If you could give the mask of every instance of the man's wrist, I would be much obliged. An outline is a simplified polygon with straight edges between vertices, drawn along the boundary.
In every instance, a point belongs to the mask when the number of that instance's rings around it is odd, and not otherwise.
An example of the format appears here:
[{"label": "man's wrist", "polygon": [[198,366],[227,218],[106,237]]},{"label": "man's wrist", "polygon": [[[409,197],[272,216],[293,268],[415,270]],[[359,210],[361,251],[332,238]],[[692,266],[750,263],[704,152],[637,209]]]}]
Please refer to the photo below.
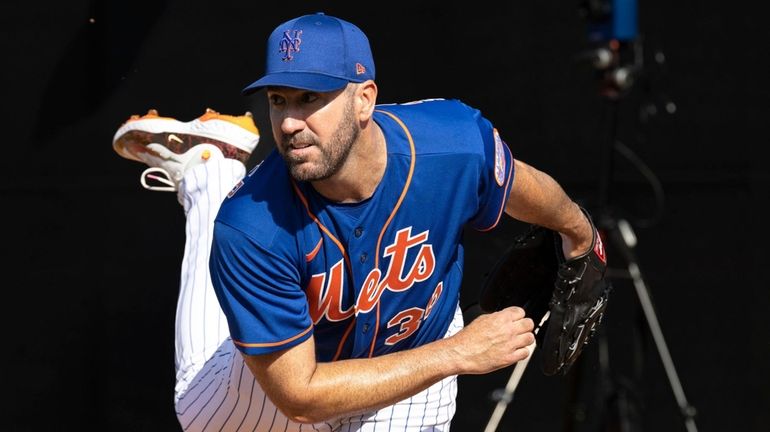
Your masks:
[{"label": "man's wrist", "polygon": [[590,251],[593,243],[593,226],[588,215],[578,204],[573,202],[574,212],[570,212],[573,214],[570,218],[571,222],[566,226],[564,230],[559,232],[562,238],[562,242],[565,258],[568,259],[585,254]]}]

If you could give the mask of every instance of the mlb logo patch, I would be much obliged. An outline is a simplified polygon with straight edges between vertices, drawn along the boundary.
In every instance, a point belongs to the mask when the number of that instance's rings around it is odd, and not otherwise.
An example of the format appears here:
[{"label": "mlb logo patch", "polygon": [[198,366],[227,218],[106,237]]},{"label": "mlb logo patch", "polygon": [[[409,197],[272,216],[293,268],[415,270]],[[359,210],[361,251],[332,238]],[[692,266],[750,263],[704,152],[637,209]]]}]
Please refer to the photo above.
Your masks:
[{"label": "mlb logo patch", "polygon": [[227,198],[231,198],[244,184],[244,180],[240,180],[227,195]]},{"label": "mlb logo patch", "polygon": [[503,143],[497,129],[493,129],[495,144],[495,160],[494,171],[495,179],[498,185],[499,186],[503,186],[505,180],[506,162],[504,154]]}]

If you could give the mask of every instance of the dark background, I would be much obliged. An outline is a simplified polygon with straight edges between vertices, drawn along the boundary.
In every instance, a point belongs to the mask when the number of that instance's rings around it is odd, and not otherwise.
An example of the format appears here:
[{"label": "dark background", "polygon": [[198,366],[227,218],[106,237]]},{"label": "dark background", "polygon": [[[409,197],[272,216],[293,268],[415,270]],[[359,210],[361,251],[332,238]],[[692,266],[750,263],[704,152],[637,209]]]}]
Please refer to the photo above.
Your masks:
[{"label": "dark background", "polygon": [[[574,57],[588,46],[586,22],[578,13],[578,1],[500,2],[411,1],[378,4],[166,1],[101,2],[80,0],[63,2],[4,2],[0,7],[3,144],[0,173],[3,238],[3,317],[6,411],[0,418],[3,430],[179,430],[173,412],[173,320],[184,237],[184,215],[173,194],[144,191],[137,181],[144,166],[121,158],[111,150],[112,134],[129,115],[155,108],[165,115],[189,121],[210,107],[225,113],[252,111],[263,138],[250,167],[272,147],[263,96],[242,97],[239,90],[262,73],[265,40],[275,25],[294,16],[321,10],[357,23],[369,36],[376,59],[381,102],[399,102],[432,97],[458,98],[481,109],[501,132],[516,156],[553,175],[579,203],[630,221],[638,236],[637,257],[687,398],[697,410],[699,431],[767,431],[770,424],[770,298],[767,279],[768,170],[766,160],[768,105],[766,20],[746,2],[639,0],[640,39],[644,46],[645,72],[629,94],[618,101],[617,138],[644,162],[664,191],[662,208],[652,183],[633,163],[615,153],[608,206],[597,199],[610,123],[610,101],[600,96],[594,70]],[[621,404],[638,430],[683,431],[685,427],[632,285],[618,276],[603,330],[568,377],[544,377],[539,371],[537,350],[498,429],[519,431],[602,430]],[[490,394],[507,383],[511,367],[488,375],[461,377],[454,431],[482,431],[494,407]],[[467,271],[462,297],[469,318],[483,275],[522,225],[508,219],[492,234],[467,233]],[[605,380],[598,358],[600,346],[606,346],[611,370]],[[610,263],[619,269],[626,265],[610,243]],[[665,56],[663,64],[652,61],[657,50]],[[675,103],[675,113],[665,112],[667,102]]]}]

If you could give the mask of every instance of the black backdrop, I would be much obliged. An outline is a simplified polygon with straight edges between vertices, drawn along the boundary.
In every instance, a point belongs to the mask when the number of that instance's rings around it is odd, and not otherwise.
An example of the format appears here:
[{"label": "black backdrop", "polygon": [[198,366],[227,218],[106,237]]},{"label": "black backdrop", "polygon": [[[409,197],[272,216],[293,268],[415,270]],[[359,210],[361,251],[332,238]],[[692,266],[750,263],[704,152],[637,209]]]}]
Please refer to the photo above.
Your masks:
[{"label": "black backdrop", "polygon": [[[199,116],[207,106],[229,114],[252,110],[263,137],[251,165],[273,147],[262,97],[240,97],[240,90],[261,72],[265,38],[276,24],[295,15],[320,10],[355,22],[369,34],[376,59],[381,102],[399,102],[431,97],[458,98],[482,109],[501,131],[516,156],[552,174],[576,200],[595,206],[604,144],[609,129],[607,101],[598,96],[593,70],[573,59],[586,45],[586,22],[578,15],[578,2],[454,2],[416,1],[365,5],[361,4],[165,1],[103,2],[82,0],[65,2],[5,2],[0,8],[3,144],[0,194],[3,204],[3,317],[6,411],[0,420],[4,430],[179,430],[173,412],[173,322],[183,239],[183,212],[172,195],[145,191],[137,184],[142,165],[121,159],[110,149],[113,132],[130,115],[152,109],[185,120]],[[763,155],[768,114],[765,58],[768,33],[761,28],[765,20],[749,7],[725,2],[640,0],[639,9],[647,76],[619,105],[618,138],[647,164],[663,187],[665,202],[659,221],[647,223],[657,207],[651,183],[629,162],[618,155],[610,193],[612,209],[636,227],[639,261],[687,397],[697,409],[699,430],[769,430],[770,298],[767,279],[768,170]],[[574,373],[564,378],[544,377],[532,361],[499,430],[598,430],[617,400],[626,400],[644,430],[685,430],[632,285],[618,278],[601,340],[591,345]],[[486,376],[462,376],[454,431],[482,431],[493,409],[490,392],[505,385],[510,367]],[[492,234],[467,233],[467,266],[462,305],[471,306],[484,273],[521,225],[507,220]],[[608,347],[612,380],[601,381],[597,355],[603,342]],[[651,103],[658,109],[656,115],[639,116]],[[666,57],[663,65],[650,61],[658,50]],[[674,114],[664,112],[667,101],[676,105]]]}]

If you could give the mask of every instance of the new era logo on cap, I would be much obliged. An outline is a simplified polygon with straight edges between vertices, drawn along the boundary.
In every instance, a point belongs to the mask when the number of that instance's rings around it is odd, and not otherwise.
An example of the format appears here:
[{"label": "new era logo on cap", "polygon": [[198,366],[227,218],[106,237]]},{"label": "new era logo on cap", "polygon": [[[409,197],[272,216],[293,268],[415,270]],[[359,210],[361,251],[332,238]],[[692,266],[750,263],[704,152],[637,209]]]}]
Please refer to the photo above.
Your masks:
[{"label": "new era logo on cap", "polygon": [[375,78],[375,67],[368,39],[364,33],[355,25],[341,19],[319,13],[296,18],[281,24],[270,35],[267,46],[265,75],[244,89],[243,94],[249,94],[268,86],[282,86],[324,92],[337,90],[352,82],[361,82]]}]

